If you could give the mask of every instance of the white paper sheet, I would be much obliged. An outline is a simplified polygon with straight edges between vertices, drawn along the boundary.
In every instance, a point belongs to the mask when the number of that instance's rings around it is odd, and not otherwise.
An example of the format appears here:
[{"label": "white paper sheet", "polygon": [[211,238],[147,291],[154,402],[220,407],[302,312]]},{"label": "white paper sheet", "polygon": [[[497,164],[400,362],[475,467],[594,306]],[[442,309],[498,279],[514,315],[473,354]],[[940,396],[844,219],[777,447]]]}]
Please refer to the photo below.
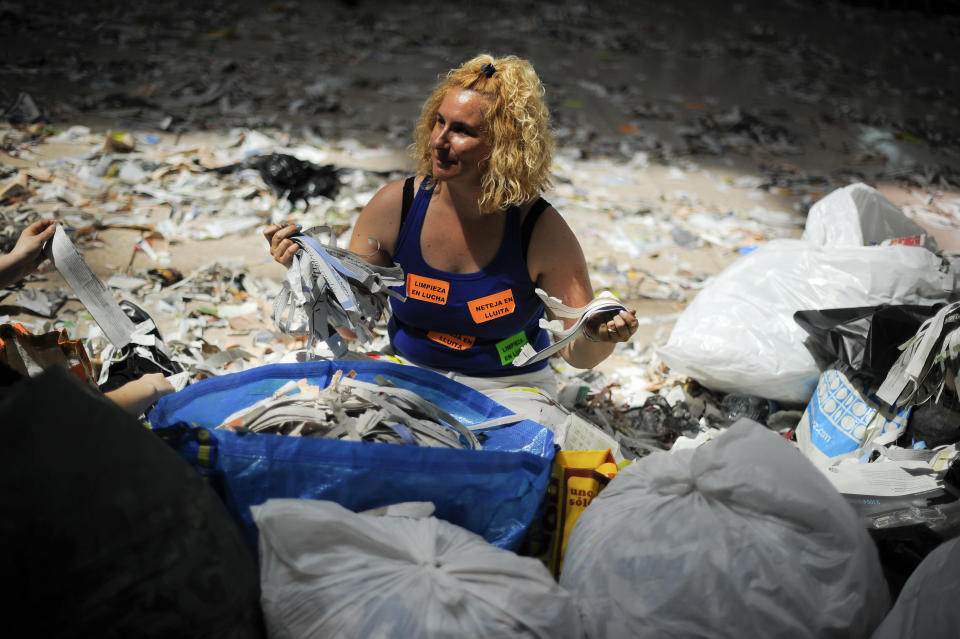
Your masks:
[{"label": "white paper sheet", "polygon": [[[932,470],[927,464],[922,462],[883,462],[862,464],[851,461],[846,461],[823,470],[838,491],[844,494],[889,497],[920,493],[937,489],[941,485],[935,474],[923,472]],[[910,473],[907,469],[919,471],[916,475]]]},{"label": "white paper sheet", "polygon": [[111,343],[118,348],[130,343],[135,326],[119,306],[113,294],[91,270],[62,227],[58,225],[49,246],[50,258],[56,268],[64,278],[75,294],[91,314]]}]

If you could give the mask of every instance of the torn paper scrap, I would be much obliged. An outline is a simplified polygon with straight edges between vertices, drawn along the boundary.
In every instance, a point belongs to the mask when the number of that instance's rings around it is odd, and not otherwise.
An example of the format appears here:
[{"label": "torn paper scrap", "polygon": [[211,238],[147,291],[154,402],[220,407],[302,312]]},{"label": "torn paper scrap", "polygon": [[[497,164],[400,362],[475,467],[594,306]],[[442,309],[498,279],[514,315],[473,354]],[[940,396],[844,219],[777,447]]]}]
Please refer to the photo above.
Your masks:
[{"label": "torn paper scrap", "polygon": [[50,259],[79,299],[91,314],[111,343],[119,348],[129,343],[135,326],[119,306],[113,294],[91,270],[67,235],[59,224],[49,245]]}]

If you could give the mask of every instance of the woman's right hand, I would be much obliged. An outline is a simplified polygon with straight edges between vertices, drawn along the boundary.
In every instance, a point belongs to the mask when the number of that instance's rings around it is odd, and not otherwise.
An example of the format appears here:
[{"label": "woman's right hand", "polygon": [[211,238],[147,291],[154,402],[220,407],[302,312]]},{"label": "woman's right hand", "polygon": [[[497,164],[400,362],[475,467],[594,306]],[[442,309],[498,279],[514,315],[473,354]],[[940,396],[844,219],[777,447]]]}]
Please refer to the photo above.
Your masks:
[{"label": "woman's right hand", "polygon": [[300,232],[300,226],[293,224],[289,224],[282,227],[278,225],[271,225],[265,228],[263,232],[265,237],[269,244],[269,249],[271,254],[275,261],[287,268],[289,268],[295,255],[299,249],[299,245],[287,238]]}]

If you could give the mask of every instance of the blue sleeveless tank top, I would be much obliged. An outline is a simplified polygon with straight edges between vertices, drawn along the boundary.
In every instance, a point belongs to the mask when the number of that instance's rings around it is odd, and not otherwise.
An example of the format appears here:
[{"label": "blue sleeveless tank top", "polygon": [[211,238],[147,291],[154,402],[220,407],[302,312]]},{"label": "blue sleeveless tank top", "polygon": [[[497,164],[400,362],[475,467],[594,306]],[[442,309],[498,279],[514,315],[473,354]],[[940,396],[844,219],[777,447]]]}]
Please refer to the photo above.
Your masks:
[{"label": "blue sleeveless tank top", "polygon": [[392,314],[388,324],[388,332],[394,350],[416,364],[478,377],[513,375],[540,370],[547,366],[547,359],[525,367],[514,367],[511,363],[524,345],[530,341],[538,351],[550,344],[549,334],[537,324],[544,312],[522,254],[519,209],[512,207],[507,211],[503,239],[496,255],[482,270],[471,273],[453,273],[433,268],[424,261],[420,248],[420,236],[427,208],[433,193],[432,186],[424,187],[425,179],[418,190],[399,233],[393,260],[403,268],[406,283],[394,289],[406,296],[405,303],[391,298]]}]

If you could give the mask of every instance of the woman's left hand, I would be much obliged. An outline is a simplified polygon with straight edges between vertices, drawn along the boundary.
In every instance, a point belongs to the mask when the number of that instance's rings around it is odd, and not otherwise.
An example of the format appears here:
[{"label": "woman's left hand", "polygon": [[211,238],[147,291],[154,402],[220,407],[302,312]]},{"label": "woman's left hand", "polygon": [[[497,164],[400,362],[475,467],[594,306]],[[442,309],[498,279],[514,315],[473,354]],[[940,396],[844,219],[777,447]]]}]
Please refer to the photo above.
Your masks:
[{"label": "woman's left hand", "polygon": [[639,322],[636,317],[636,310],[624,310],[613,317],[605,320],[601,318],[590,322],[584,327],[584,331],[588,334],[588,338],[594,341],[615,343],[628,341],[637,330],[639,326]]}]

